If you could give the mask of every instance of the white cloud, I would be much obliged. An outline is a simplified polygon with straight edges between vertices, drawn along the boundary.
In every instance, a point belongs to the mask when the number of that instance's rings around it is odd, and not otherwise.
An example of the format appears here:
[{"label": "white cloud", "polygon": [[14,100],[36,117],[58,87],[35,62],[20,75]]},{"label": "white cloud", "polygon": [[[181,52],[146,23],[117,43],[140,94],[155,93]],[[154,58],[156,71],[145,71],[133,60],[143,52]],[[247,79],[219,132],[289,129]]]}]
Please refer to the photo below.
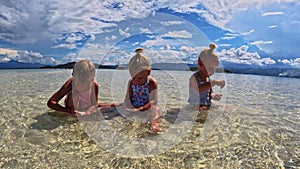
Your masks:
[{"label": "white cloud", "polygon": [[0,51],[10,51],[4,54],[0,54],[0,62],[7,62],[13,60],[26,63],[34,63],[51,64],[55,64],[59,63],[57,60],[52,57],[48,57],[44,56],[41,54],[40,53],[23,50],[15,51],[16,50],[6,49],[0,48],[1,49]]},{"label": "white cloud", "polygon": [[[59,37],[54,41],[57,45],[52,46],[52,48],[58,48],[73,49],[77,48],[77,47],[82,45],[82,41],[86,39],[86,35],[85,35],[81,33],[68,33],[70,34],[66,34]],[[91,39],[94,39],[94,37],[91,37]]]},{"label": "white cloud", "polygon": [[75,43],[84,39],[86,37],[84,35],[80,34],[79,35],[74,33],[71,33],[70,35],[66,37],[65,42],[70,43]]},{"label": "white cloud", "polygon": [[128,51],[123,50],[118,47],[119,46],[114,46],[107,44],[89,43],[87,43],[83,49],[78,53],[70,53],[63,58],[63,62],[67,62],[76,61],[83,59],[88,59],[96,63],[103,64],[107,63],[106,64],[110,63],[112,64],[121,63],[123,59],[127,61],[128,59],[128,61],[130,60],[123,56],[127,56]]},{"label": "white cloud", "polygon": [[179,50],[182,51],[187,52],[191,52],[195,50],[191,47],[187,46],[181,46]]},{"label": "white cloud", "polygon": [[[232,0],[220,0],[216,3],[217,2],[209,0],[205,0],[201,2],[205,7],[208,10],[202,15],[211,23],[219,27],[227,30],[231,30],[231,28],[226,26],[230,21],[231,23],[232,18],[239,14],[248,10],[259,10],[263,8],[265,8],[271,5],[275,5],[282,6],[281,4],[286,3],[293,3],[299,5],[300,3],[298,0],[289,0],[282,2],[279,3],[278,0],[253,0],[249,1],[239,0],[240,1]],[[265,12],[265,15],[278,14],[276,15],[286,13],[281,11],[282,12]],[[257,22],[257,17],[253,20]]]},{"label": "white cloud", "polygon": [[191,51],[185,51],[185,52],[172,49],[173,48],[164,48],[166,49],[154,50],[149,49],[145,51],[145,53],[150,59],[152,63],[186,63],[184,60],[193,52]]},{"label": "white cloud", "polygon": [[140,44],[140,42],[136,42],[132,44],[132,46],[136,46]]},{"label": "white cloud", "polygon": [[42,39],[50,39],[57,40],[62,34],[69,33],[81,32],[87,35],[92,35],[102,33],[104,28],[117,27],[116,22],[122,21],[131,18],[141,18],[146,16],[154,10],[152,7],[152,3],[147,3],[140,1],[127,0],[118,4],[111,0],[100,2],[95,0],[87,1],[82,1],[54,0],[50,2],[41,0],[35,1],[34,4],[25,2],[21,0],[17,0],[13,1],[6,1],[5,3],[1,3],[0,8],[0,15],[1,29],[0,38],[9,42],[16,43],[34,43]]},{"label": "white cloud", "polygon": [[251,42],[251,44],[256,45],[268,44],[272,44],[274,42],[270,41],[254,41],[256,42]]},{"label": "white cloud", "polygon": [[169,32],[166,34],[162,35],[162,37],[166,37],[179,38],[192,38],[192,34],[186,31],[186,30],[183,30],[179,31],[175,31]]},{"label": "white cloud", "polygon": [[218,44],[218,46],[223,47],[229,47],[233,45],[231,44]]},{"label": "white cloud", "polygon": [[116,40],[118,38],[114,35],[112,35],[111,38],[111,40]]},{"label": "white cloud", "polygon": [[220,38],[223,40],[229,40],[237,38],[235,37],[228,36],[226,37]]},{"label": "white cloud", "polygon": [[224,35],[228,36],[235,37],[239,36],[239,34],[233,33],[227,33]]},{"label": "white cloud", "polygon": [[[16,0],[14,1],[7,1],[0,4],[0,13],[1,29],[0,38],[9,42],[16,43],[34,43],[38,41],[47,39],[58,40],[62,34],[81,32],[85,35],[94,36],[92,35],[103,33],[105,28],[117,27],[119,22],[134,18],[144,18],[150,14],[154,14],[154,11],[163,8],[168,8],[177,11],[191,12],[199,2],[197,1],[178,0],[171,3],[169,0],[153,1],[147,1],[125,0],[121,2],[110,0],[100,2],[96,0],[84,1],[79,2],[74,0],[54,0],[50,2],[42,0],[35,1],[35,4],[27,3],[20,0]],[[165,21],[164,25],[178,25],[184,23],[180,21]],[[128,38],[129,34],[121,30],[120,33]],[[76,40],[77,37],[73,37],[69,40]],[[73,36],[72,33],[67,36]]]},{"label": "white cloud", "polygon": [[263,16],[267,16],[278,15],[282,15],[285,13],[283,12],[266,12],[261,15]]},{"label": "white cloud", "polygon": [[244,36],[249,35],[254,32],[256,31],[253,29],[249,30],[251,31],[239,33]]},{"label": "white cloud", "polygon": [[291,62],[291,60],[285,59],[279,59],[278,62],[285,64],[290,64]]},{"label": "white cloud", "polygon": [[279,26],[277,25],[271,25],[269,26],[270,30],[271,28],[275,28]]},{"label": "white cloud", "polygon": [[61,44],[53,46],[51,47],[54,48],[60,48],[71,49],[75,49],[77,47],[76,44],[72,44],[62,43]]},{"label": "white cloud", "polygon": [[[88,58],[96,63],[105,64],[128,64],[131,57],[135,55],[134,51],[129,52],[115,46],[104,46],[97,44],[87,44],[85,49],[79,54],[74,53],[70,54],[64,58],[64,62],[75,61],[79,60],[83,58]],[[159,49],[153,49],[149,48],[145,49],[144,54],[149,57],[152,63],[196,63],[199,53],[204,47],[195,47],[195,48],[187,46],[183,46],[179,49],[175,49],[171,45],[167,45]]]},{"label": "white cloud", "polygon": [[125,37],[129,37],[132,35],[128,32],[129,30],[128,26],[125,30],[119,29],[120,36],[121,35]]},{"label": "white cloud", "polygon": [[172,39],[164,39],[160,37],[155,38],[157,39],[150,40],[146,40],[146,41],[141,43],[141,45],[147,48],[158,47],[168,48],[166,47],[170,44],[172,44],[172,46],[182,46],[183,44],[182,42],[177,40],[175,41]]},{"label": "white cloud", "polygon": [[244,45],[236,49],[234,48],[229,49],[231,50],[227,50],[223,49],[220,53],[220,58],[222,61],[226,61],[234,63],[238,63],[252,65],[261,65],[259,66],[275,64],[276,62],[274,59],[270,58],[261,58],[259,54],[256,52],[248,52],[249,47]]},{"label": "white cloud", "polygon": [[17,50],[2,48],[0,48],[0,54],[17,54],[18,51]]},{"label": "white cloud", "polygon": [[106,36],[105,39],[107,41],[113,41],[117,39],[117,36],[113,35],[109,36],[111,37]]},{"label": "white cloud", "polygon": [[89,40],[92,41],[94,41],[96,39],[95,35],[89,35],[91,36]]},{"label": "white cloud", "polygon": [[153,32],[151,31],[147,28],[140,28],[140,32],[142,33],[151,34]]},{"label": "white cloud", "polygon": [[184,22],[180,21],[168,21],[164,22],[161,22],[162,25],[167,26],[180,25],[184,24]]},{"label": "white cloud", "polygon": [[[299,44],[300,36],[299,32],[300,26],[299,24],[294,24],[295,22],[300,20],[299,9],[300,11],[300,1],[296,0],[288,0],[284,1],[272,0],[253,0],[249,1],[239,0],[240,1],[232,0],[220,0],[216,3],[215,1],[205,0],[203,4],[207,10],[207,12],[199,15],[204,17],[210,23],[222,29],[227,30],[233,33],[237,33],[243,36],[246,41],[257,41],[261,39],[268,39],[274,43],[259,45],[258,47],[268,54],[273,56],[275,55],[285,57],[289,56],[294,58],[298,56],[299,50],[300,49],[293,44]],[[276,29],[269,29],[269,25],[277,25]]]},{"label": "white cloud", "polygon": [[5,63],[10,61],[10,58],[6,57],[1,57],[1,53],[0,55],[0,63]]},{"label": "white cloud", "polygon": [[281,63],[286,64],[297,67],[300,67],[300,58],[295,58],[297,59],[281,59],[283,60],[279,59],[278,62]]}]

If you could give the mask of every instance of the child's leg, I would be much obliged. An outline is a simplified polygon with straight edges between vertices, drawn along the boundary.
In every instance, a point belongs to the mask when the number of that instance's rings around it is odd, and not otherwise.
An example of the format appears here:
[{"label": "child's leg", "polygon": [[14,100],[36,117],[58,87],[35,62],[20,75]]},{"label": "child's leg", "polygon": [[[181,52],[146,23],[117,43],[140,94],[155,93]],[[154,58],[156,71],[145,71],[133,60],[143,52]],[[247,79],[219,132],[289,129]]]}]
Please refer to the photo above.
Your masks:
[{"label": "child's leg", "polygon": [[211,109],[210,108],[210,106],[208,105],[199,105],[199,111],[203,111]]},{"label": "child's leg", "polygon": [[152,115],[151,119],[152,121],[156,119],[161,117],[162,113],[162,112],[159,106],[157,105],[152,105],[150,109],[151,109]]},{"label": "child's leg", "polygon": [[160,118],[162,114],[161,110],[160,110],[159,106],[151,106],[151,114],[152,112],[151,124],[152,130],[156,132],[162,132],[162,129],[160,127]]}]

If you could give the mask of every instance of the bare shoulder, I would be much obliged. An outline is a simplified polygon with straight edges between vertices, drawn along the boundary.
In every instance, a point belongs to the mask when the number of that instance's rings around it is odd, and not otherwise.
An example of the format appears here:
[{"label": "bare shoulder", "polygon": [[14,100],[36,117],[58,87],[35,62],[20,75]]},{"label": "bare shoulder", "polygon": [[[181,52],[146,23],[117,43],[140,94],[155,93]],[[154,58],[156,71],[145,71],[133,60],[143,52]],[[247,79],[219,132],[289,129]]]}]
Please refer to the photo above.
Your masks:
[{"label": "bare shoulder", "polygon": [[129,87],[132,83],[132,79],[128,80],[128,85]]},{"label": "bare shoulder", "polygon": [[99,83],[98,82],[94,80],[94,82],[93,82],[95,86],[99,87]]},{"label": "bare shoulder", "polygon": [[73,78],[69,78],[64,84],[63,87],[66,88],[72,88],[72,84]]},{"label": "bare shoulder", "polygon": [[196,72],[192,74],[194,75],[192,76],[196,77],[200,77],[200,72]]},{"label": "bare shoulder", "polygon": [[157,89],[158,87],[158,83],[155,78],[154,78],[151,76],[149,76],[149,82],[150,88],[152,88]]},{"label": "bare shoulder", "polygon": [[190,80],[193,79],[197,78],[198,77],[198,73],[196,72],[194,73],[190,76]]},{"label": "bare shoulder", "polygon": [[149,83],[157,83],[156,79],[151,76],[149,76]]},{"label": "bare shoulder", "polygon": [[195,85],[200,83],[200,79],[199,81],[200,77],[198,72],[196,72],[192,74],[189,80],[190,85],[192,85],[190,84]]},{"label": "bare shoulder", "polygon": [[73,79],[71,78],[67,80],[61,87],[50,99],[50,100],[52,99],[59,100],[67,93],[72,90],[72,83]]}]

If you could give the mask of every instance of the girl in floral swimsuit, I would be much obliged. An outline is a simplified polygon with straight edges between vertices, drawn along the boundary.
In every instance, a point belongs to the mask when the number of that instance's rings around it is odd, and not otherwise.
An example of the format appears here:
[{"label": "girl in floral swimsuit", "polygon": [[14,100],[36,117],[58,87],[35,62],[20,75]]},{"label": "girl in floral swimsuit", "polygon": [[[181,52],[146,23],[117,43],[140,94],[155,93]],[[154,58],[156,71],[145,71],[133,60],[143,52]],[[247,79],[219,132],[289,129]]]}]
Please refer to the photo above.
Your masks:
[{"label": "girl in floral swimsuit", "polygon": [[139,48],[135,50],[136,54],[130,61],[129,64],[129,71],[132,78],[129,80],[128,84],[127,91],[124,103],[128,111],[134,112],[138,112],[147,110],[151,110],[152,115],[151,116],[151,126],[154,131],[158,132],[162,131],[159,124],[159,120],[161,113],[159,106],[157,105],[158,99],[158,83],[154,78],[150,76],[151,72],[151,64],[149,58],[143,54],[143,49]]}]

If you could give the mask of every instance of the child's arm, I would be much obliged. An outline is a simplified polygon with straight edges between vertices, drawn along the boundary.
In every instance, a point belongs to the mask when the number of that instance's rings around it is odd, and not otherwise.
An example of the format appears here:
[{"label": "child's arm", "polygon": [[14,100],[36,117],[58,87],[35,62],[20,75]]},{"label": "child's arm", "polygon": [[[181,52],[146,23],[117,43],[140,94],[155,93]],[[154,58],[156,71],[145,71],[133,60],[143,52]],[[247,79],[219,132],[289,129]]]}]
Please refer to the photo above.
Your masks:
[{"label": "child's arm", "polygon": [[98,98],[99,88],[99,84],[95,81],[93,82],[95,87],[94,86],[95,93],[94,91],[95,94],[94,100],[95,99],[94,101],[93,99],[93,105],[97,105],[98,103]]},{"label": "child's arm", "polygon": [[116,107],[121,105],[123,104],[113,103],[98,103],[98,107]]},{"label": "child's arm", "polygon": [[214,86],[220,86],[220,88],[223,88],[225,85],[225,81],[223,80],[211,80],[211,84],[212,88]]},{"label": "child's arm", "polygon": [[149,85],[150,89],[150,96],[149,103],[153,105],[157,105],[158,101],[158,83],[154,78],[150,77]]},{"label": "child's arm", "polygon": [[132,95],[131,80],[129,80],[127,87],[127,89],[125,97],[123,106],[125,106],[127,108],[133,108],[131,101],[131,99],[129,99],[133,96]]},{"label": "child's arm", "polygon": [[72,90],[72,81],[70,78],[69,80],[65,82],[61,88],[55,93],[51,96],[47,103],[47,106],[52,109],[54,110],[63,112],[71,114],[75,114],[75,110],[73,109],[64,107],[59,104],[59,102],[68,92]]}]

